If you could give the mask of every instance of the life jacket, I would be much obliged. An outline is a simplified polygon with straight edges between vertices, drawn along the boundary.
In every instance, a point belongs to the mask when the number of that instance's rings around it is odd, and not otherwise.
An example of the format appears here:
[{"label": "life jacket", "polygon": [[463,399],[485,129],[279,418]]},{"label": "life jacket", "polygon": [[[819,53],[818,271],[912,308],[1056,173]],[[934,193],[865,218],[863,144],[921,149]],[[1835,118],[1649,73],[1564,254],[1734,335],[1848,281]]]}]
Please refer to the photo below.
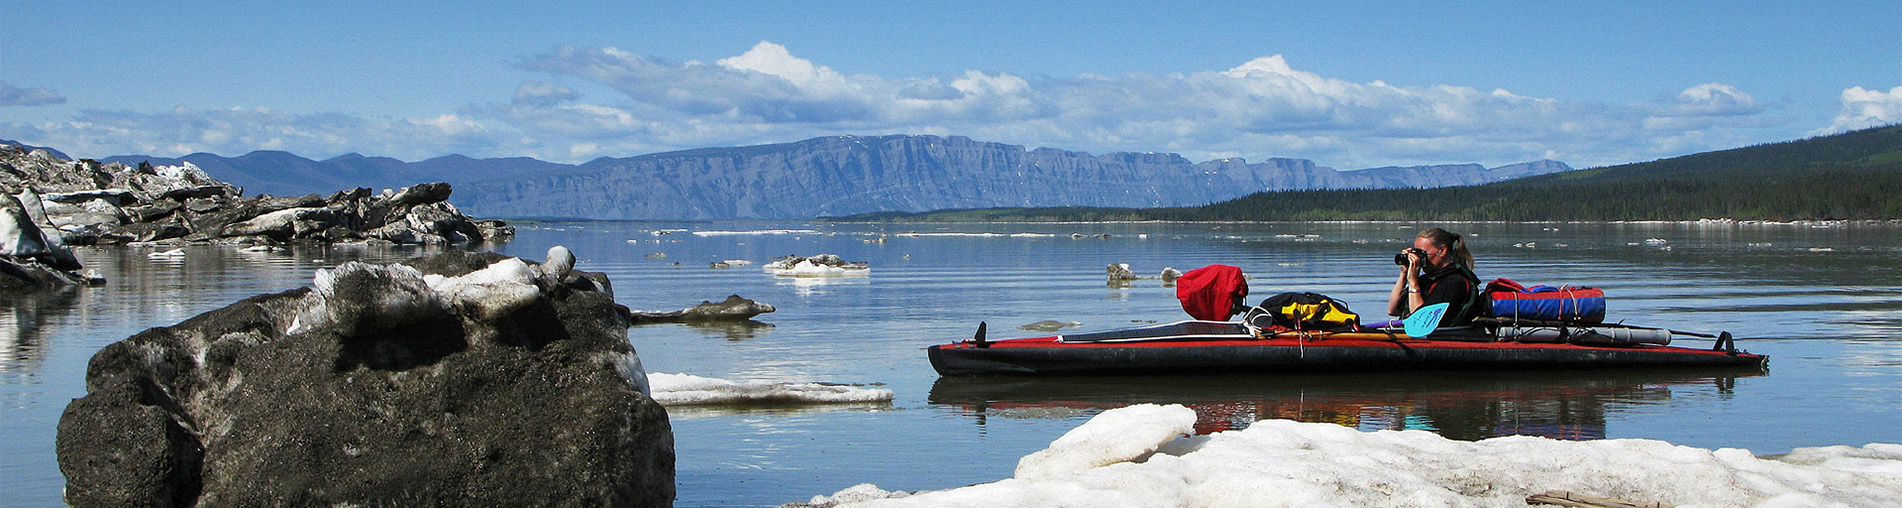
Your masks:
[{"label": "life jacket", "polygon": [[1452,283],[1464,283],[1468,289],[1467,297],[1463,301],[1447,302],[1451,308],[1442,321],[1442,326],[1461,326],[1470,324],[1475,317],[1490,313],[1490,301],[1482,291],[1481,280],[1471,269],[1463,265],[1455,265],[1450,273],[1443,268],[1423,292],[1431,294],[1439,284]]},{"label": "life jacket", "polygon": [[1196,320],[1225,321],[1245,306],[1248,289],[1243,272],[1237,267],[1217,264],[1191,270],[1176,279],[1176,292],[1184,310]]},{"label": "life jacket", "polygon": [[1267,323],[1255,322],[1255,326],[1277,326],[1288,329],[1302,330],[1350,331],[1359,328],[1361,318],[1344,304],[1325,295],[1305,292],[1301,293],[1287,292],[1264,299],[1259,306],[1271,320]]}]

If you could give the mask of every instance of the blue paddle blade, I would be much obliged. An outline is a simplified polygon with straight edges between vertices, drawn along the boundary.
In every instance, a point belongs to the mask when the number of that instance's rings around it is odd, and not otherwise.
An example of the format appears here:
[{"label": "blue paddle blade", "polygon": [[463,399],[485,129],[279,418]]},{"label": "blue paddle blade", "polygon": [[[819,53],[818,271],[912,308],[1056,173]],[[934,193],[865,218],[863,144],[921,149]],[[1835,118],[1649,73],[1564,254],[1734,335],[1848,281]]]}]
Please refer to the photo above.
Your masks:
[{"label": "blue paddle blade", "polygon": [[1406,334],[1414,338],[1418,338],[1427,336],[1434,332],[1438,327],[1448,306],[1448,303],[1437,303],[1420,308],[1406,318],[1403,323]]}]

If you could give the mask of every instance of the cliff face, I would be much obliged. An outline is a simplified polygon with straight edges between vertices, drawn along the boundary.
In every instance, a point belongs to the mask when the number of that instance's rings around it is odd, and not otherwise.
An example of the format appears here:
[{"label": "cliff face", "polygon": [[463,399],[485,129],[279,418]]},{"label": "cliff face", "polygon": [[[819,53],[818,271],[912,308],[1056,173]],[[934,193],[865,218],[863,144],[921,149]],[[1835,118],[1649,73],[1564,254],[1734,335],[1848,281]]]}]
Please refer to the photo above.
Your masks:
[{"label": "cliff face", "polygon": [[443,181],[456,185],[456,204],[485,215],[617,219],[804,218],[883,211],[915,212],[959,208],[1070,206],[1152,207],[1202,205],[1262,191],[1353,188],[1433,187],[1484,183],[1572,169],[1560,162],[1538,161],[1488,169],[1476,164],[1399,167],[1339,171],[1301,159],[1274,158],[1259,162],[1225,159],[1196,163],[1171,153],[1089,153],[975,141],[961,136],[888,136],[836,136],[781,144],[705,149],[596,160],[576,166],[526,158],[476,159],[455,155],[415,162],[350,154],[317,161],[282,152],[261,151],[233,158],[200,153],[174,159],[122,155],[104,160],[134,166],[144,161],[156,166],[192,164],[253,192],[293,195],[356,187],[395,188],[417,181]]},{"label": "cliff face", "polygon": [[1476,165],[1428,166],[1343,172],[1298,159],[1273,159],[1255,164],[1232,158],[1195,164],[1174,153],[1112,153],[1103,155],[975,141],[965,137],[911,136],[839,136],[784,144],[671,152],[623,159],[600,159],[558,174],[473,182],[459,202],[484,214],[508,216],[552,216],[627,219],[805,218],[882,211],[923,211],[958,208],[1053,206],[1145,207],[1199,205],[1267,190],[1350,188],[1423,187],[1483,183],[1518,176],[1571,169],[1558,162],[1544,161],[1489,169]]}]

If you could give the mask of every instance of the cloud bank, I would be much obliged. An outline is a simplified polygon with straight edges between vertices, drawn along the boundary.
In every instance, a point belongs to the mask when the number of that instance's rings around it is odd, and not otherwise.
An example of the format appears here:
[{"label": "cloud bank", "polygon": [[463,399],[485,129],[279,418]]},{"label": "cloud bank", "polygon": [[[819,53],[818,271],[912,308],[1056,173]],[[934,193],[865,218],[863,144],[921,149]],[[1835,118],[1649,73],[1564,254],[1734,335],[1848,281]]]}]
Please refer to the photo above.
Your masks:
[{"label": "cloud bank", "polygon": [[[1199,160],[1223,157],[1300,157],[1343,168],[1473,161],[1491,164],[1550,158],[1582,166],[1633,161],[1793,137],[1812,127],[1791,125],[1742,89],[1719,81],[1693,85],[1648,103],[1614,104],[1546,98],[1460,85],[1398,86],[1381,81],[1353,82],[1301,70],[1281,54],[1260,57],[1226,69],[1162,75],[1023,75],[972,70],[932,76],[851,75],[797,56],[785,46],[763,41],[741,54],[711,62],[679,61],[606,47],[561,47],[515,60],[516,67],[547,77],[522,81],[512,93],[497,90],[498,101],[470,105],[430,118],[376,120],[341,114],[296,114],[262,108],[180,109],[157,113],[86,110],[69,122],[0,123],[0,134],[91,154],[143,152],[170,156],[199,150],[233,155],[259,149],[278,149],[316,156],[352,151],[416,159],[454,152],[480,156],[530,156],[563,162],[701,147],[782,142],[835,134],[960,134],[983,140],[1091,151],[1172,151]],[[1844,111],[1829,130],[1896,122],[1902,87],[1887,93],[1857,87],[1843,93]]]},{"label": "cloud bank", "polygon": [[40,87],[35,87],[22,89],[0,80],[0,107],[11,106],[35,106],[65,103],[66,99],[55,91]]},{"label": "cloud bank", "polygon": [[1878,89],[1870,90],[1857,86],[1843,91],[1841,95],[1841,111],[1830,126],[1812,132],[1811,135],[1826,135],[1879,126],[1902,123],[1902,85],[1885,92]]}]

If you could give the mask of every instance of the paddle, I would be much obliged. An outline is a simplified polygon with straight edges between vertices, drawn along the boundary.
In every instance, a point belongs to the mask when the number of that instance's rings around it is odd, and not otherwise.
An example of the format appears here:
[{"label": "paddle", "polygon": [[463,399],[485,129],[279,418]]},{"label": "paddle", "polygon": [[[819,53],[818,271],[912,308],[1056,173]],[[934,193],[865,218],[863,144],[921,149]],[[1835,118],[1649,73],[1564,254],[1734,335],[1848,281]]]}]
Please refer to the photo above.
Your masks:
[{"label": "paddle", "polygon": [[1403,320],[1404,330],[1408,336],[1415,338],[1425,337],[1432,334],[1438,327],[1448,307],[1448,303],[1437,303],[1425,306],[1415,311]]}]

